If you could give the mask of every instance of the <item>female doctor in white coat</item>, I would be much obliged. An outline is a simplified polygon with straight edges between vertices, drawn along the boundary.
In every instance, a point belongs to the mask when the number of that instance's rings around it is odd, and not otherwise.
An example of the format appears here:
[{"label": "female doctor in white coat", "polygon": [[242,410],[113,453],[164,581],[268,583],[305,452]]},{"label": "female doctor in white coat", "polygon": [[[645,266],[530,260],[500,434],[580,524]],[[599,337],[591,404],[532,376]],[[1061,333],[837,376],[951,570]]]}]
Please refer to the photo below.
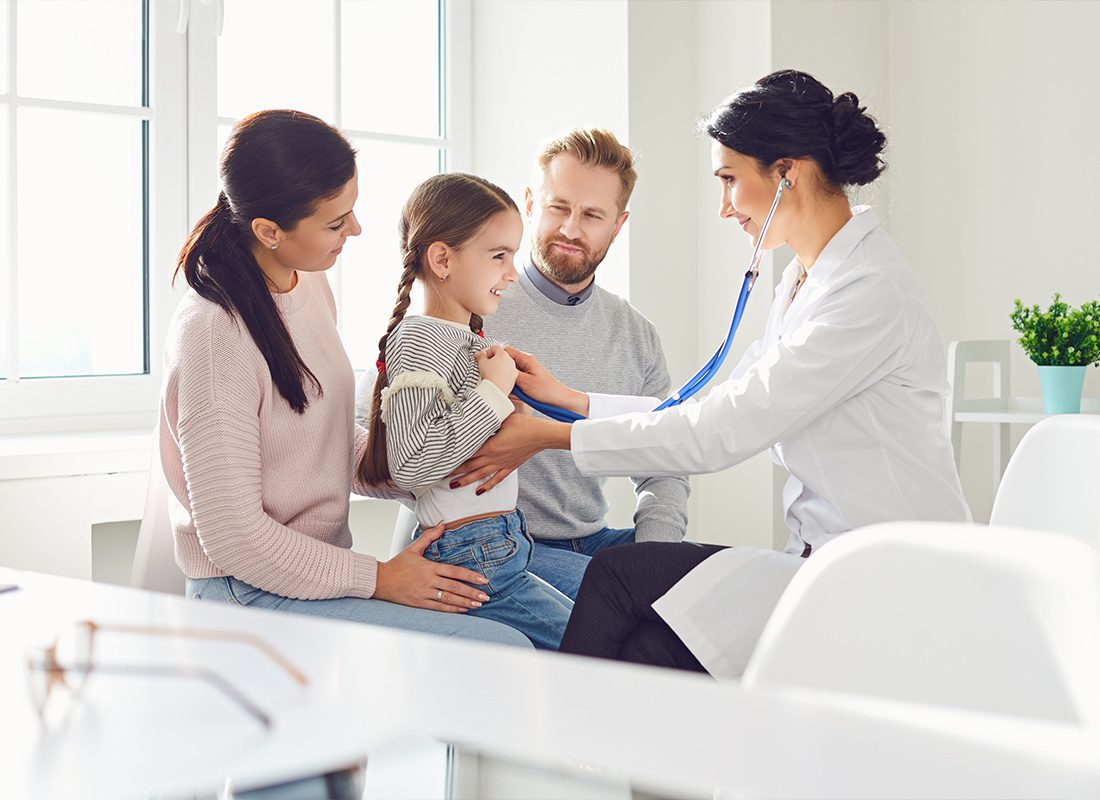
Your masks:
[{"label": "female doctor in white coat", "polygon": [[463,483],[491,476],[488,486],[540,449],[570,449],[581,473],[592,475],[683,475],[720,471],[766,449],[791,474],[783,493],[789,540],[785,553],[682,543],[645,543],[610,549],[590,563],[562,647],[564,651],[706,671],[718,677],[739,675],[762,627],[789,578],[808,556],[848,529],[890,520],[969,520],[945,427],[946,380],[943,347],[916,276],[868,207],[851,208],[843,187],[870,184],[882,172],[885,137],[851,92],[836,96],[809,74],[782,70],[725,100],[701,125],[712,140],[713,171],[722,186],[721,216],[739,224],[755,243],[781,179],[789,179],[763,247],[791,246],[796,255],[777,288],[766,329],[727,379],[699,402],[658,412],[629,413],[656,406],[654,399],[582,395],[557,383],[530,355],[516,353],[521,388],[534,398],[567,407],[592,419],[569,424],[515,414],[467,465]]}]

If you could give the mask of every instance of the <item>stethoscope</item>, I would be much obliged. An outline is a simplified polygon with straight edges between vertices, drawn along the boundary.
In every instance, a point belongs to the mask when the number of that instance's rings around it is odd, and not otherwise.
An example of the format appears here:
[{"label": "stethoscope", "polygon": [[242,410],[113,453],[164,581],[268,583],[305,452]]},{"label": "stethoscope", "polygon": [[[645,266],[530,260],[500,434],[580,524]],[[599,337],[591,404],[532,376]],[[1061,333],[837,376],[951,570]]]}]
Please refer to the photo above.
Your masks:
[{"label": "stethoscope", "polygon": [[[679,405],[699,392],[718,372],[727,356],[742,318],[747,301],[758,276],[758,266],[767,232],[783,192],[793,185],[789,179],[782,177],[754,249],[748,270],[745,275],[727,335],[722,343],[703,367],[676,392],[659,404],[653,411],[659,411]],[[530,407],[557,421],[571,423],[586,418],[574,412],[535,400],[524,393],[516,385],[513,389],[513,394]]]}]

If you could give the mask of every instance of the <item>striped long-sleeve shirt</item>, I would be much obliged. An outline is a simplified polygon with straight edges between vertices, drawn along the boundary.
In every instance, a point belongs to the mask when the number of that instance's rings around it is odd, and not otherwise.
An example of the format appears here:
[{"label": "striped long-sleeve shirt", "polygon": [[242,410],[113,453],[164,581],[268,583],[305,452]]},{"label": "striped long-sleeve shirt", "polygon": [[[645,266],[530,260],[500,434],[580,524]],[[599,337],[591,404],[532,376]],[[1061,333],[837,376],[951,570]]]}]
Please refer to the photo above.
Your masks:
[{"label": "striped long-sleeve shirt", "polygon": [[518,479],[515,474],[478,498],[475,485],[452,490],[445,477],[479,449],[514,409],[510,400],[495,384],[481,378],[473,355],[493,343],[469,330],[467,326],[431,317],[411,316],[405,318],[390,336],[386,350],[387,385],[382,394],[382,419],[386,427],[387,458],[392,479],[397,486],[412,490],[417,498],[417,519],[426,526],[487,512],[514,510],[518,493]]}]

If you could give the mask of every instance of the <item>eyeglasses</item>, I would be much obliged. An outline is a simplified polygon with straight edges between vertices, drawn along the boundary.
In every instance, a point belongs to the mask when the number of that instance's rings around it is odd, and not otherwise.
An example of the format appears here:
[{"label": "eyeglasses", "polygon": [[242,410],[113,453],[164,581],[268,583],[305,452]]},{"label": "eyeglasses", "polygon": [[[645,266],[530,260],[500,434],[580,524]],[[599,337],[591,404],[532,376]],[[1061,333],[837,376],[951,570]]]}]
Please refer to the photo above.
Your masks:
[{"label": "eyeglasses", "polygon": [[301,686],[308,685],[308,678],[268,643],[256,636],[241,632],[120,625],[103,625],[90,621],[83,621],[56,638],[49,647],[32,649],[27,654],[27,673],[29,690],[39,716],[44,725],[47,703],[54,689],[64,687],[75,697],[79,695],[91,673],[140,676],[197,678],[206,681],[231,699],[266,728],[272,728],[271,716],[219,674],[204,667],[184,665],[134,665],[97,663],[94,658],[95,635],[100,632],[123,633],[227,641],[251,645],[265,654]]}]

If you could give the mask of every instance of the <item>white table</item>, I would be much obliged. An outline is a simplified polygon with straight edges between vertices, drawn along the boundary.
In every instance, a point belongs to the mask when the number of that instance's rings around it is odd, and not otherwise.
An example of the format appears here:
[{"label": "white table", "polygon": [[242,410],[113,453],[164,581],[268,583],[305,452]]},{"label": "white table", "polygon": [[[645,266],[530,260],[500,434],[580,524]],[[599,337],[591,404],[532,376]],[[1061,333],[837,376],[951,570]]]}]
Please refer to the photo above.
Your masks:
[{"label": "white table", "polygon": [[[1004,408],[993,408],[986,410],[956,411],[953,416],[954,423],[981,423],[997,425],[997,435],[993,438],[994,456],[997,482],[1002,477],[1011,454],[1009,425],[1016,424],[1032,425],[1051,415],[1042,411],[1042,399],[1038,397],[1015,397],[1007,399]],[[1082,398],[1081,413],[1088,414],[1100,414],[1100,398]]]},{"label": "white table", "polygon": [[[71,579],[0,569],[0,580],[23,588],[0,595],[0,702],[4,723],[0,737],[0,797],[172,796],[212,793],[231,775],[238,789],[328,770],[401,740],[426,734],[500,760],[568,771],[603,785],[626,777],[637,787],[678,797],[740,797],[1039,797],[1094,798],[1100,796],[1100,735],[1062,724],[1024,721],[805,691],[748,691],[698,675],[448,640],[360,625],[211,604]],[[117,663],[159,660],[208,664],[275,713],[276,727],[268,734],[221,696],[200,682],[94,678],[66,722],[41,733],[25,688],[23,653],[76,620],[247,630],[264,637],[312,677],[304,692],[259,654],[241,645],[104,636],[96,657]]]},{"label": "white table", "polygon": [[[1008,399],[1006,408],[981,411],[960,411],[955,413],[955,420],[961,422],[971,422],[1005,424],[1034,424],[1051,415],[1042,411],[1042,399],[1038,397],[1019,397]],[[1081,413],[1100,414],[1100,398],[1082,398]]]}]

